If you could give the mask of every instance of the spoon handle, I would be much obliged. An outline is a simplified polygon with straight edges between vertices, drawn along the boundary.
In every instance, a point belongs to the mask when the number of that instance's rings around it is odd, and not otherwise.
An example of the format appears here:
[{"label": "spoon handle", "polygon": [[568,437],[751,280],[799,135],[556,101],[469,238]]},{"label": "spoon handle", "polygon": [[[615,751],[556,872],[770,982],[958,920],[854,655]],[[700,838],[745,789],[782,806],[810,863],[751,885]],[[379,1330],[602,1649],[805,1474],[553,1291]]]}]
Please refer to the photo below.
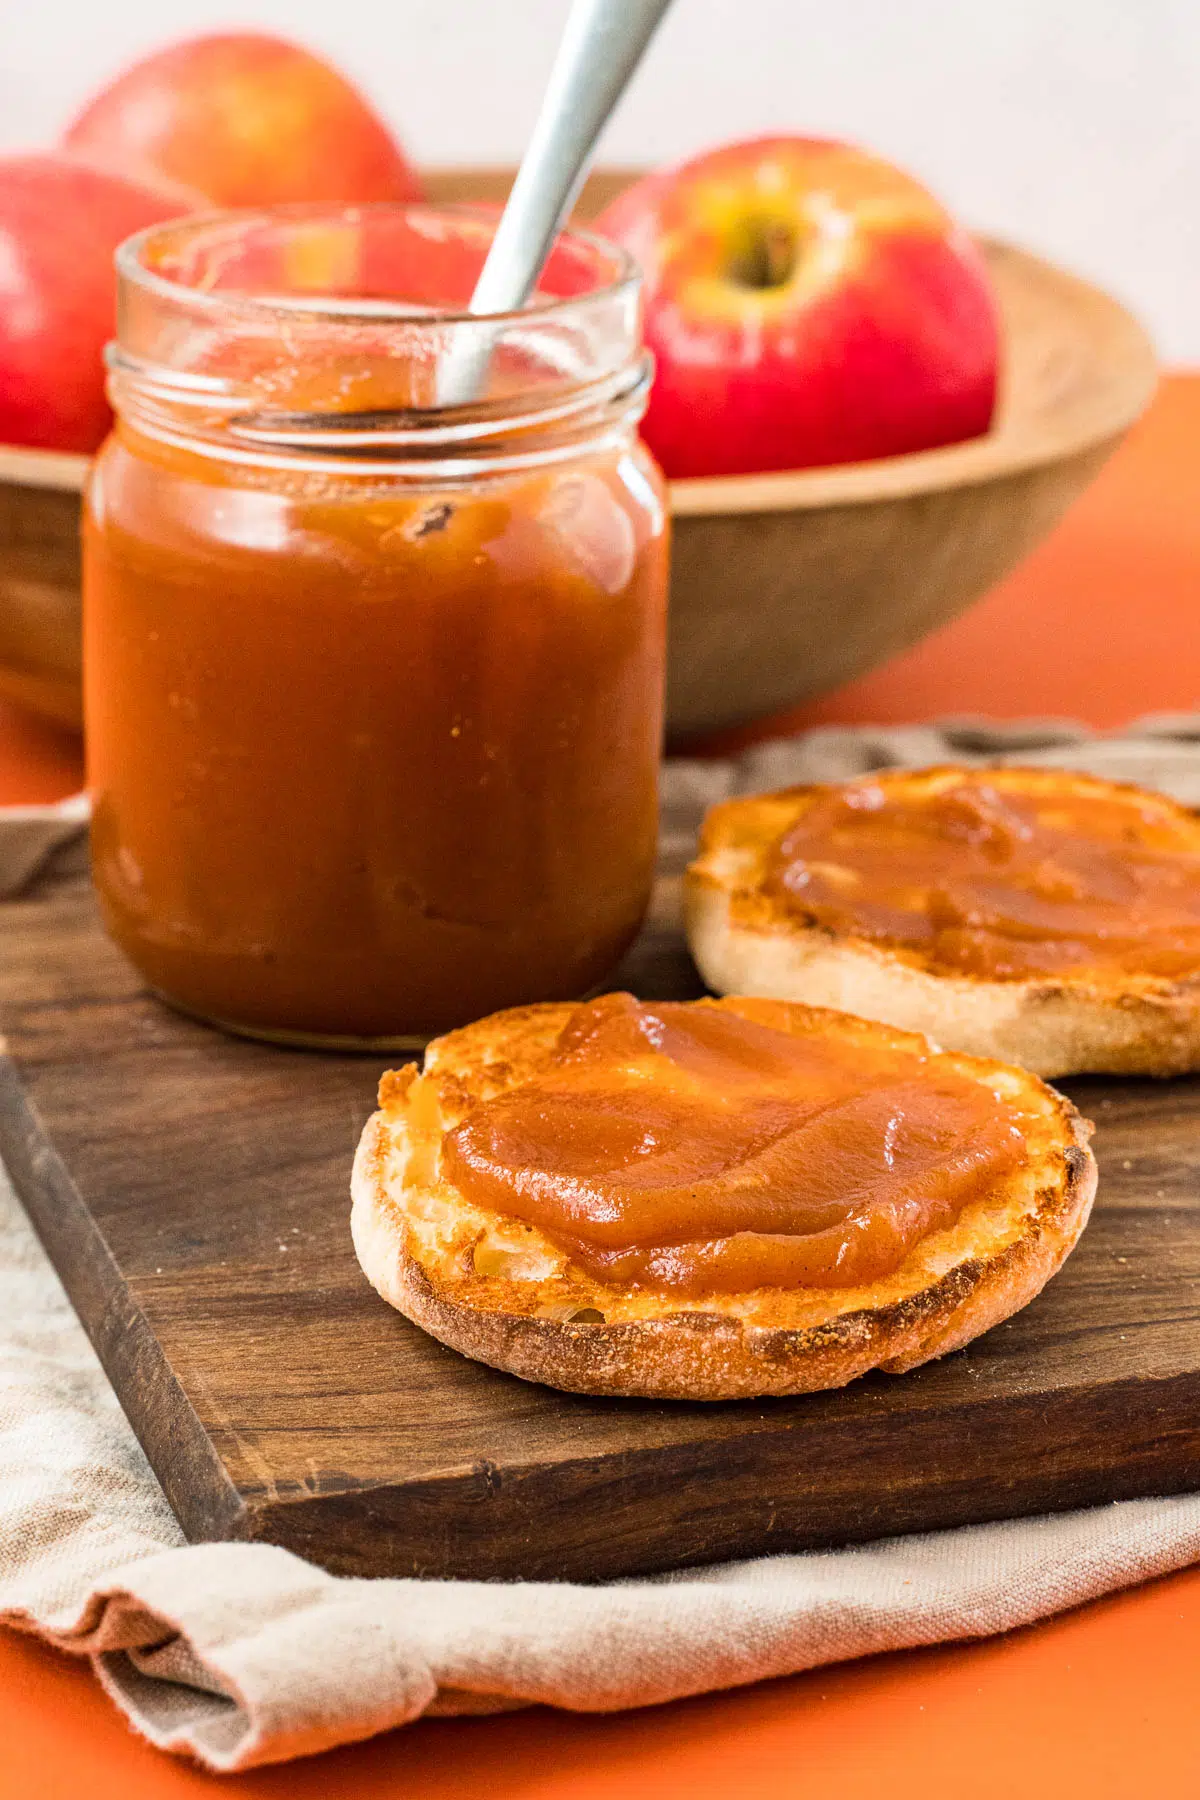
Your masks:
[{"label": "spoon handle", "polygon": [[[629,81],[671,0],[574,0],[534,130],[471,300],[472,313],[495,313],[519,309],[531,295],[556,236],[578,192],[597,138]],[[465,353],[448,355],[439,380],[439,399],[443,404],[466,403],[474,394],[488,363],[489,345],[476,339]]]},{"label": "spoon handle", "polygon": [[472,312],[493,312],[519,308],[529,298],[563,220],[579,190],[595,142],[621,96],[671,0],[574,0],[535,128],[471,301]]}]

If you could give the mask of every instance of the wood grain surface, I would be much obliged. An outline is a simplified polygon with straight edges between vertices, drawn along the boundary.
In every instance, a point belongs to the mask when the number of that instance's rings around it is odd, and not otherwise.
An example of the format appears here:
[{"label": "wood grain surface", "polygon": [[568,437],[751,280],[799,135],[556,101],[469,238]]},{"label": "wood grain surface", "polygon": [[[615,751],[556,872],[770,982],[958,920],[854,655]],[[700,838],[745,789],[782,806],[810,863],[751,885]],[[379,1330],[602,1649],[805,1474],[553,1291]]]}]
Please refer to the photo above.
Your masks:
[{"label": "wood grain surface", "polygon": [[[1200,1471],[1200,1082],[1076,1082],[1070,1092],[1099,1125],[1100,1194],[1091,1226],[1064,1271],[1026,1312],[957,1355],[905,1377],[874,1376],[840,1392],[790,1401],[708,1406],[593,1400],[557,1394],[460,1359],[389,1310],[361,1277],[348,1240],[348,1176],[355,1140],[372,1105],[380,1061],[283,1051],[226,1038],[159,1006],[99,931],[87,883],[75,876],[0,908],[0,1008],[8,1054],[0,1064],[0,1150],[188,1534],[277,1541],[343,1573],[595,1578],[1196,1487]],[[696,993],[695,976],[670,922],[670,888],[620,979],[649,997]]]}]

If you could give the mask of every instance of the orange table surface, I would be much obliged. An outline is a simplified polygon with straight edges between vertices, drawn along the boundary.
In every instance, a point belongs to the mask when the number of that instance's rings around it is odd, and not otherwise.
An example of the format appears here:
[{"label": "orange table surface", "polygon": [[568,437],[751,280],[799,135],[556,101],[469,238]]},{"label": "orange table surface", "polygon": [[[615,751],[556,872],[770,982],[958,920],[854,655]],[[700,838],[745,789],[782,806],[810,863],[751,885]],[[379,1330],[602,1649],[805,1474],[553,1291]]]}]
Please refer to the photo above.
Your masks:
[{"label": "orange table surface", "polygon": [[[168,1800],[217,1790],[269,1800],[368,1800],[383,1795],[430,1800],[487,1793],[491,1800],[582,1800],[620,1794],[623,1800],[779,1800],[827,1783],[841,1800],[922,1800],[948,1789],[971,1800],[1138,1800],[1145,1794],[1191,1795],[1200,1783],[1200,1569],[1178,1575],[995,1641],[883,1657],[744,1690],[612,1718],[579,1718],[536,1711],[492,1720],[432,1721],[302,1764],[219,1780],[163,1757],[132,1737],[84,1668],[27,1640],[0,1632],[0,1797],[4,1800]],[[775,729],[830,722],[926,719],[952,713],[1067,715],[1108,727],[1145,712],[1200,707],[1200,376],[1169,377],[1148,416],[1050,541],[974,611],[887,668],[774,724]],[[71,739],[0,712],[0,800],[54,799],[79,783],[78,754]]]}]

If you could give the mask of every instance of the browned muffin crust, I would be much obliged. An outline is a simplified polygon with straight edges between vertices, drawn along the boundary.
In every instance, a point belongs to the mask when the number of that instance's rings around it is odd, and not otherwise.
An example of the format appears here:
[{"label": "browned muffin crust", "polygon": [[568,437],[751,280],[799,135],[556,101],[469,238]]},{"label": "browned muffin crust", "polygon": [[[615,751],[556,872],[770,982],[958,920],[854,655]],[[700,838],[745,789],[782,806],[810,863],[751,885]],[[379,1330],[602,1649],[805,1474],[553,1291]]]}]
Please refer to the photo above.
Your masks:
[{"label": "browned muffin crust", "polygon": [[[1024,1072],[990,1060],[947,1055],[943,1063],[1018,1104],[1029,1117],[1026,1161],[967,1205],[955,1223],[924,1237],[892,1275],[859,1288],[764,1289],[692,1299],[647,1289],[621,1290],[594,1281],[536,1227],[474,1205],[445,1178],[440,1166],[441,1140],[473,1103],[532,1079],[548,1061],[573,1007],[548,1004],[497,1014],[431,1044],[423,1076],[413,1066],[383,1077],[379,1109],[364,1130],[354,1165],[352,1229],[359,1260],[379,1294],[414,1322],[461,1353],[531,1380],[582,1393],[698,1400],[793,1394],[840,1386],[875,1367],[898,1373],[958,1348],[1029,1303],[1062,1264],[1087,1221],[1097,1183],[1087,1124],[1065,1098]],[[873,1039],[925,1049],[921,1039],[841,1013],[822,1012],[815,1023],[853,1046]]]}]

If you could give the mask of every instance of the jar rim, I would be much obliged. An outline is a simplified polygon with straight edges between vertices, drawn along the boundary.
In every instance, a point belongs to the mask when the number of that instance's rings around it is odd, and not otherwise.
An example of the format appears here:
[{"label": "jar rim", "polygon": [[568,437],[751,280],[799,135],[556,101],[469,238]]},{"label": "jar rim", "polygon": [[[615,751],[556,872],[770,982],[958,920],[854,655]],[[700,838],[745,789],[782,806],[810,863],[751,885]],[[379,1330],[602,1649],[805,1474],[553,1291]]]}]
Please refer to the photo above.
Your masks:
[{"label": "jar rim", "polygon": [[361,323],[367,319],[383,324],[440,327],[471,323],[477,326],[512,324],[533,317],[544,323],[580,307],[617,298],[640,284],[642,272],[628,251],[597,234],[574,226],[565,227],[555,242],[586,250],[605,259],[614,271],[609,278],[566,297],[539,295],[519,308],[476,314],[462,307],[440,309],[413,302],[338,298],[316,292],[250,294],[234,290],[207,288],[172,278],[147,265],[145,255],[154,245],[227,228],[291,220],[353,225],[367,215],[391,214],[418,222],[459,221],[496,227],[500,211],[479,202],[440,203],[376,201],[346,205],[302,202],[259,208],[217,209],[187,214],[146,227],[120,243],[113,258],[119,279],[159,298],[210,313],[234,314],[247,319],[301,319],[326,323]]}]

